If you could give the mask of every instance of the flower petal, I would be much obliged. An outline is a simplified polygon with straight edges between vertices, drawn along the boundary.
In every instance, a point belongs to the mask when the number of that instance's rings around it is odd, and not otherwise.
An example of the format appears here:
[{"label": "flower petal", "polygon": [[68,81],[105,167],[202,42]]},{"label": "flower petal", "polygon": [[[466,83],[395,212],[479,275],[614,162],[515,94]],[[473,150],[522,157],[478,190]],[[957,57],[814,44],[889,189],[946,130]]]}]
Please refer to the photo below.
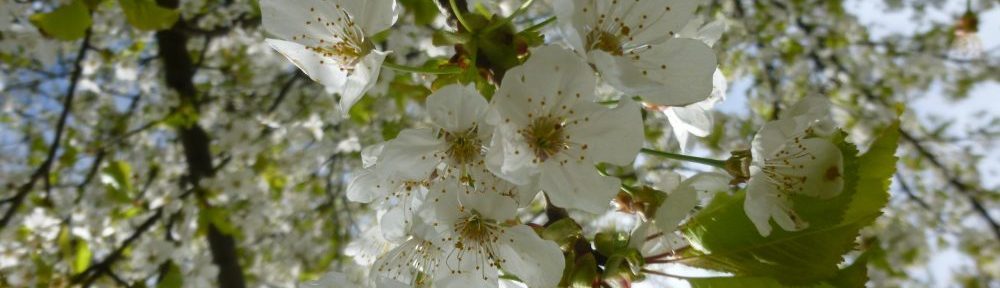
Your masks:
[{"label": "flower petal", "polygon": [[[599,109],[592,113],[577,113],[573,120],[579,121],[577,125],[567,125],[566,132],[571,137],[570,141],[580,144],[581,152],[584,156],[592,158],[592,162],[605,162],[617,165],[628,165],[633,161],[641,148],[644,137],[642,118],[637,104],[630,99],[624,97],[618,106],[613,109]],[[586,103],[594,106],[598,104]]]},{"label": "flower petal", "polygon": [[660,44],[653,45],[648,49],[638,53],[639,59],[634,62],[643,77],[659,84],[655,88],[636,91],[646,100],[656,104],[677,106],[690,104],[704,100],[711,95],[713,84],[713,76],[717,63],[715,52],[707,45],[697,40],[682,38],[675,38]]},{"label": "flower petal", "polygon": [[383,182],[381,177],[372,170],[365,169],[359,172],[350,182],[347,187],[347,196],[350,201],[364,203],[369,203],[376,199],[385,195],[385,186],[381,187]]},{"label": "flower petal", "polygon": [[561,250],[554,242],[541,239],[532,229],[525,225],[517,225],[506,229],[501,237],[509,240],[500,242],[504,244],[500,249],[500,255],[504,261],[501,265],[503,270],[517,276],[521,280],[529,287],[556,287],[561,279],[565,265],[565,260]]},{"label": "flower petal", "polygon": [[795,153],[806,154],[802,157],[788,159],[788,165],[774,168],[777,174],[803,178],[803,182],[799,185],[800,190],[794,192],[814,197],[830,198],[839,194],[843,188],[843,158],[839,149],[829,141],[821,138],[808,138],[800,141],[798,145],[787,147],[794,150],[788,153]]},{"label": "flower petal", "polygon": [[798,216],[792,208],[792,204],[786,195],[780,191],[771,183],[766,178],[760,177],[751,177],[746,190],[746,198],[744,204],[744,209],[748,217],[755,226],[761,235],[767,237],[771,231],[770,219],[773,218],[778,225],[787,231],[798,231],[807,228],[808,224]]},{"label": "flower petal", "polygon": [[325,21],[314,21],[316,17],[321,17],[324,15],[337,15],[328,3],[316,0],[287,1],[277,0],[261,0],[260,5],[263,27],[270,33],[283,39],[290,40],[297,39],[303,37],[314,39],[328,39],[332,35],[329,31]]},{"label": "flower petal", "polygon": [[588,52],[588,58],[594,65],[601,75],[601,79],[617,89],[628,94],[639,94],[643,92],[654,90],[659,84],[643,75],[640,68],[628,58],[624,57],[616,57],[604,51],[598,50]]},{"label": "flower petal", "polygon": [[433,93],[426,100],[427,111],[433,122],[445,130],[451,132],[462,132],[474,127],[477,123],[482,122],[484,116],[489,107],[487,102],[472,85],[462,86],[457,84],[444,87]]},{"label": "flower petal", "polygon": [[419,128],[417,129],[407,129],[400,132],[396,138],[387,142],[379,159],[376,168],[379,174],[400,179],[427,179],[441,161],[439,154],[446,149],[444,142],[436,136],[436,132],[428,128]]},{"label": "flower petal", "polygon": [[274,39],[266,39],[266,42],[273,48],[284,56],[313,80],[320,83],[324,86],[338,90],[348,82],[348,76],[347,72],[342,70],[340,64],[331,58],[327,58],[308,49],[304,46],[298,43]]},{"label": "flower petal", "polygon": [[401,8],[394,0],[366,0],[362,1],[354,0],[335,0],[349,12],[353,18],[354,22],[368,35],[373,35],[379,33],[388,29],[397,21]]},{"label": "flower petal", "polygon": [[619,191],[620,179],[600,176],[591,162],[560,158],[544,162],[541,167],[543,171],[540,175],[540,186],[552,202],[559,207],[582,210],[589,213],[598,214],[608,210],[612,198]]},{"label": "flower petal", "polygon": [[382,63],[388,54],[387,52],[376,51],[372,51],[353,67],[355,69],[349,73],[347,78],[342,87],[337,87],[341,96],[340,103],[340,108],[343,113],[344,117],[348,117],[350,108],[369,90],[375,85],[378,79]]}]

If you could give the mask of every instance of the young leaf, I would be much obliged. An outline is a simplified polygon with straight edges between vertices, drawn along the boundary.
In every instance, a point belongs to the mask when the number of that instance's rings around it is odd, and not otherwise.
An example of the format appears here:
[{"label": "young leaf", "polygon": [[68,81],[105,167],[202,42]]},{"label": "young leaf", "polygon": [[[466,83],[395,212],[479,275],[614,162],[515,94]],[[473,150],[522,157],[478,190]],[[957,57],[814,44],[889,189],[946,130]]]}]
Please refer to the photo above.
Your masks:
[{"label": "young leaf", "polygon": [[178,288],[183,287],[183,276],[178,266],[171,262],[167,271],[167,272],[156,286],[156,288]]},{"label": "young leaf", "polygon": [[711,204],[689,222],[682,231],[694,248],[679,262],[692,266],[729,272],[737,276],[768,277],[787,285],[806,285],[834,277],[838,272],[837,266],[842,260],[842,255],[853,248],[860,229],[872,223],[888,200],[887,183],[894,170],[895,158],[891,155],[895,150],[898,131],[891,127],[875,143],[867,153],[859,158],[853,145],[844,141],[844,136],[841,132],[833,141],[840,148],[844,158],[845,189],[838,197],[826,200],[806,197],[793,197],[795,210],[810,224],[809,229],[793,232],[777,229],[768,237],[761,237],[745,215],[743,204],[745,194],[741,192],[734,195],[718,194]]},{"label": "young leaf", "polygon": [[80,273],[86,270],[90,266],[92,253],[86,241],[81,240],[76,243],[75,259],[73,263],[73,269],[74,273]]},{"label": "young leaf", "polygon": [[114,200],[122,202],[127,202],[131,201],[133,188],[132,179],[132,172],[131,167],[128,163],[121,161],[114,161],[102,170],[101,181],[106,187],[108,192]]},{"label": "young leaf", "polygon": [[92,25],[92,21],[89,10],[86,4],[81,0],[75,0],[48,13],[41,13],[30,16],[29,21],[41,31],[45,35],[61,40],[70,41],[82,38],[85,34],[87,29]]},{"label": "young leaf", "polygon": [[170,28],[177,20],[179,15],[178,11],[161,7],[152,0],[118,0],[124,12],[127,21],[134,27],[140,30],[160,30]]}]

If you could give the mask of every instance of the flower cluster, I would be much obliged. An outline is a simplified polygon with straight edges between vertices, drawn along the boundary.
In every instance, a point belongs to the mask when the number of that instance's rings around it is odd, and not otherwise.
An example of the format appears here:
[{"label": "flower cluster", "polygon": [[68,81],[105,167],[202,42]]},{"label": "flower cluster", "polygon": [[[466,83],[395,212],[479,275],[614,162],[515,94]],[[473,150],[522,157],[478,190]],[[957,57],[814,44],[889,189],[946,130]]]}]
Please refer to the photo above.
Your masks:
[{"label": "flower cluster", "polygon": [[[665,113],[683,146],[687,146],[687,135],[706,136],[711,124],[709,110],[724,94],[725,84],[710,46],[722,32],[719,24],[704,25],[693,17],[697,1],[636,0],[623,2],[607,0],[574,1],[555,1],[558,31],[565,43],[550,43],[515,54],[517,65],[485,70],[499,78],[485,81],[493,90],[461,82],[438,86],[425,100],[426,126],[402,130],[391,140],[363,149],[364,170],[354,172],[346,193],[350,201],[366,203],[377,211],[376,222],[347,251],[370,269],[368,279],[360,282],[379,286],[496,287],[505,279],[516,279],[530,287],[555,287],[562,281],[566,262],[559,244],[536,233],[542,227],[519,216],[537,199],[544,199],[547,207],[587,215],[606,213],[622,188],[622,180],[599,171],[598,166],[631,167],[644,143],[644,124],[640,107]],[[387,54],[371,38],[394,24],[398,8],[393,0],[309,0],[296,2],[262,1],[265,28],[285,40],[268,39],[268,43],[316,81],[339,95],[343,114],[375,85]],[[827,132],[813,112],[795,108],[782,120],[764,126],[754,143],[746,210],[763,235],[769,232],[768,220],[773,217],[786,230],[800,229],[805,223],[797,220],[786,199],[789,192],[829,197],[813,187],[841,183],[811,176],[815,169],[829,170],[826,175],[840,176],[840,163],[830,143],[813,136]],[[658,235],[671,232],[698,203],[697,191],[724,191],[730,178],[721,174],[701,174],[666,189],[673,191],[655,216],[651,214],[640,235],[655,221]],[[597,94],[599,82],[617,90],[611,101]],[[477,29],[465,19],[456,15],[466,30]],[[504,23],[483,27],[490,35]],[[503,58],[488,51],[483,57]]]}]

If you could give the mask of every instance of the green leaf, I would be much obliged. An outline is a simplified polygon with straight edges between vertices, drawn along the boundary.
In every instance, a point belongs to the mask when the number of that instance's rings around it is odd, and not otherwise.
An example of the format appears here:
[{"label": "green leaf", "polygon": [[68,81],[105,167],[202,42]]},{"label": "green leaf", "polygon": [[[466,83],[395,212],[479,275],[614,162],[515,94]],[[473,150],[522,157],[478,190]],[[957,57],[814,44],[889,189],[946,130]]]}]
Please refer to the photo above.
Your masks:
[{"label": "green leaf", "polygon": [[167,272],[156,286],[156,288],[178,288],[183,287],[183,275],[177,265],[171,262],[170,263]]},{"label": "green leaf", "polygon": [[439,13],[438,8],[434,1],[420,0],[400,0],[399,3],[405,8],[407,12],[413,15],[415,24],[420,25],[427,25],[433,22]]},{"label": "green leaf", "polygon": [[199,224],[202,228],[207,229],[209,224],[214,225],[221,233],[228,235],[236,235],[238,231],[235,225],[228,220],[229,215],[228,210],[222,208],[210,207],[202,210],[199,216]]},{"label": "green leaf", "polygon": [[169,28],[176,22],[179,16],[179,12],[173,9],[169,9],[158,6],[154,0],[118,0],[124,12],[127,21],[134,27],[140,30],[161,30]]},{"label": "green leaf", "polygon": [[877,139],[860,159],[861,164],[858,169],[858,192],[845,215],[845,220],[859,219],[871,216],[871,214],[876,213],[887,204],[889,197],[888,191],[891,180],[896,168],[896,163],[898,159],[895,155],[898,145],[899,135],[899,123],[895,122],[884,131],[882,136]]},{"label": "green leaf", "polygon": [[867,273],[868,253],[866,252],[857,259],[849,266],[839,271],[835,277],[827,281],[827,282],[836,287],[865,287],[868,280]]},{"label": "green leaf", "polygon": [[128,163],[121,161],[114,161],[103,169],[101,180],[112,199],[123,203],[130,202],[133,189],[132,178],[132,172],[131,167]]},{"label": "green leaf", "polygon": [[73,269],[74,273],[80,273],[86,270],[90,265],[91,261],[92,253],[86,241],[81,240],[76,243],[75,259],[73,263]]},{"label": "green leaf", "polygon": [[692,288],[765,288],[782,287],[782,285],[777,281],[771,278],[763,277],[711,277],[707,278],[692,278],[688,280]]},{"label": "green leaf", "polygon": [[833,142],[840,148],[844,158],[845,190],[835,198],[825,200],[801,196],[792,197],[794,208],[810,225],[808,229],[792,232],[777,229],[767,238],[760,236],[745,214],[743,207],[745,193],[741,192],[731,195],[721,193],[703,210],[689,221],[682,231],[696,249],[687,252],[679,262],[692,266],[728,272],[738,276],[773,278],[783,284],[794,285],[808,285],[835,276],[843,255],[854,247],[860,229],[872,223],[888,200],[887,183],[894,170],[895,159],[891,154],[896,149],[897,129],[891,128],[877,140],[868,153],[859,158],[855,147],[844,140],[845,136],[842,132],[835,136]]},{"label": "green leaf", "polygon": [[40,30],[43,34],[60,40],[71,41],[81,38],[86,34],[86,30],[92,25],[92,21],[89,10],[86,4],[81,0],[75,0],[48,13],[41,13],[30,16],[29,21]]},{"label": "green leaf", "polygon": [[576,240],[582,238],[582,227],[571,218],[567,217],[550,224],[542,230],[540,234],[541,238],[552,241],[559,245],[564,251],[569,251]]},{"label": "green leaf", "polygon": [[804,286],[790,286],[782,284],[773,278],[748,276],[738,277],[721,277],[691,278],[685,279],[691,284],[692,288],[728,288],[732,287],[741,288],[751,288],[798,287],[823,288],[844,287],[865,287],[867,280],[867,255],[864,254],[851,265],[838,271],[836,275],[832,278],[817,284]]}]

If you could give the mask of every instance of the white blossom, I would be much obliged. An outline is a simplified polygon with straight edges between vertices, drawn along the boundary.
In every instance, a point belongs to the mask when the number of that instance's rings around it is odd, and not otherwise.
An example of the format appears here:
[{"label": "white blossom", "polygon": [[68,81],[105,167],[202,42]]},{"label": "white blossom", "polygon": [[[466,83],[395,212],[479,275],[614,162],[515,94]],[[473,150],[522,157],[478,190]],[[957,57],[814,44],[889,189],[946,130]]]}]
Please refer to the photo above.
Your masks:
[{"label": "white blossom", "polygon": [[771,231],[770,218],[787,231],[795,231],[807,228],[809,224],[795,213],[790,196],[797,194],[826,199],[838,195],[843,188],[843,160],[841,152],[830,140],[824,137],[832,133],[833,127],[830,118],[830,103],[824,98],[809,96],[781,114],[780,120],[766,123],[753,139],[751,150],[752,158],[749,168],[750,175],[744,209],[762,236],[768,236]]},{"label": "white blossom", "polygon": [[490,119],[497,126],[488,155],[489,168],[508,181],[521,185],[537,186],[546,193],[554,204],[561,207],[578,209],[597,214],[607,209],[611,199],[619,189],[620,179],[599,176],[594,164],[602,162],[626,166],[633,161],[642,144],[643,136],[641,117],[636,104],[624,98],[616,108],[610,109],[594,102],[595,78],[587,64],[567,50],[553,46],[547,46],[534,51],[532,57],[524,64],[508,71],[492,103],[497,112]]},{"label": "white blossom", "polygon": [[489,107],[485,99],[471,86],[450,85],[442,88],[427,97],[427,112],[431,119],[431,127],[404,130],[394,139],[386,143],[377,167],[382,175],[398,175],[405,178],[427,178],[441,165],[445,174],[465,174],[469,165],[481,165],[484,160],[483,154],[485,149],[484,145],[488,141],[493,129],[491,125],[485,123],[485,115]]},{"label": "white blossom", "polygon": [[380,275],[392,277],[398,280],[408,280],[412,283],[420,278],[407,273],[405,269],[414,269],[433,279],[434,287],[498,287],[500,270],[512,274],[530,287],[554,287],[560,280],[564,263],[562,252],[554,242],[541,239],[528,225],[518,224],[516,217],[517,201],[514,197],[493,188],[511,185],[500,179],[468,185],[453,177],[434,184],[430,189],[427,209],[422,210],[423,225],[416,225],[413,231],[414,238],[390,252],[373,267]]},{"label": "white blossom", "polygon": [[387,29],[395,23],[399,8],[394,0],[369,0],[365,1],[343,0],[312,0],[290,1],[266,0],[261,2],[261,8],[263,25],[267,31],[282,39],[267,39],[268,44],[287,58],[311,78],[327,87],[328,91],[340,94],[340,110],[345,113],[375,84],[387,52],[379,51],[371,40],[371,36]]},{"label": "white blossom", "polygon": [[623,92],[641,96],[647,101],[660,105],[686,105],[703,100],[709,96],[712,88],[712,74],[716,66],[716,57],[712,49],[700,40],[676,37],[692,17],[700,1],[639,0],[635,1],[593,0],[559,0],[555,3],[560,30],[568,43],[576,52],[586,57],[600,73],[603,79]]}]

